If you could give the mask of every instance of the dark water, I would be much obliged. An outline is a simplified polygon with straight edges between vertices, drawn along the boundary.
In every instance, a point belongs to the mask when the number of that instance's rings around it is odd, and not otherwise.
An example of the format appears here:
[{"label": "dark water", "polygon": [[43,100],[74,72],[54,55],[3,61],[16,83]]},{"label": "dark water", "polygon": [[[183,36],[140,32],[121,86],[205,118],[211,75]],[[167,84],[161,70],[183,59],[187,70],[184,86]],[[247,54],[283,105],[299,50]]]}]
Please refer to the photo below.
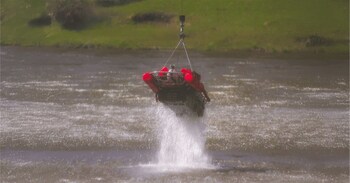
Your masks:
[{"label": "dark water", "polygon": [[71,51],[10,47],[1,47],[1,114],[0,143],[1,151],[0,174],[1,182],[349,182],[349,61],[255,59],[219,58],[191,53],[193,67],[201,74],[212,101],[208,104],[204,117],[199,119],[194,118],[178,117],[165,107],[154,102],[154,96],[141,79],[142,73],[161,67],[169,53],[165,52],[134,52],[113,54],[96,51]]}]

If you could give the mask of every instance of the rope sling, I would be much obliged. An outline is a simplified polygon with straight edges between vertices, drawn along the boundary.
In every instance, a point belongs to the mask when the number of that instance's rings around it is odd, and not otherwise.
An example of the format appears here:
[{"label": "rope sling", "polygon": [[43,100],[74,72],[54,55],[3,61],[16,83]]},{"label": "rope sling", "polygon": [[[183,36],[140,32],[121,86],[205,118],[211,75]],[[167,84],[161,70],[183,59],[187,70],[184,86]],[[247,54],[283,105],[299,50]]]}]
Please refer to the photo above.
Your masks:
[{"label": "rope sling", "polygon": [[185,17],[184,15],[180,15],[179,17],[180,21],[180,33],[179,35],[180,39],[174,50],[173,50],[171,54],[168,58],[163,66],[164,67],[165,67],[173,56],[175,52],[179,46],[179,45],[183,45],[182,46],[185,52],[186,57],[190,67],[191,71],[193,71],[191,62],[188,54],[184,40],[185,36],[184,31],[184,27]]}]

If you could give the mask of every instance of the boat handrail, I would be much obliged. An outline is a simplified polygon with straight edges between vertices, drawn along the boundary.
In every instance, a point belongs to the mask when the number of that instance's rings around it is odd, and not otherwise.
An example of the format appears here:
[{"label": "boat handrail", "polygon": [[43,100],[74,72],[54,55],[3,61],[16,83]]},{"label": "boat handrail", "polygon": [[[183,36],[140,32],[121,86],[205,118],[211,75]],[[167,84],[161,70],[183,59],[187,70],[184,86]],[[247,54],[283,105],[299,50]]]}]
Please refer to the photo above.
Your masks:
[{"label": "boat handrail", "polygon": [[183,73],[182,72],[174,71],[154,71],[150,73],[155,74],[162,73],[166,74],[168,73],[181,74],[182,76]]}]

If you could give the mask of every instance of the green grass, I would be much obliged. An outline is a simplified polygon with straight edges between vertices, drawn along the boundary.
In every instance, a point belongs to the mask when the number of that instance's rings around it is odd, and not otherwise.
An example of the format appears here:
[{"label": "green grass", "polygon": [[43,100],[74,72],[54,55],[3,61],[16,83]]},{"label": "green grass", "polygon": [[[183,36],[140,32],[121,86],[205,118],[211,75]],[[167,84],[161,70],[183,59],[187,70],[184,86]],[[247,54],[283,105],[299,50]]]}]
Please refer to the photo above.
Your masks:
[{"label": "green grass", "polygon": [[[274,53],[302,52],[317,53],[322,52],[336,54],[347,54],[349,50],[349,0],[216,0],[187,0],[182,2],[183,12],[186,16],[185,32],[189,36],[185,39],[189,48],[201,51],[223,52],[246,51]],[[105,20],[91,25],[85,29],[77,31],[63,29],[57,22],[45,27],[29,27],[28,21],[38,16],[45,11],[45,0],[1,0],[1,44],[6,45],[78,47],[83,46],[106,47],[132,49],[168,49],[174,47],[178,39],[178,24],[177,15],[181,14],[180,0],[146,0],[122,6],[108,7],[95,7],[96,14],[105,17]],[[136,24],[131,21],[130,17],[138,12],[167,12],[177,16],[168,24],[156,23],[148,23]],[[298,38],[304,38],[311,35],[319,35],[332,41],[332,45],[311,47],[306,47],[304,42],[297,41]]]}]

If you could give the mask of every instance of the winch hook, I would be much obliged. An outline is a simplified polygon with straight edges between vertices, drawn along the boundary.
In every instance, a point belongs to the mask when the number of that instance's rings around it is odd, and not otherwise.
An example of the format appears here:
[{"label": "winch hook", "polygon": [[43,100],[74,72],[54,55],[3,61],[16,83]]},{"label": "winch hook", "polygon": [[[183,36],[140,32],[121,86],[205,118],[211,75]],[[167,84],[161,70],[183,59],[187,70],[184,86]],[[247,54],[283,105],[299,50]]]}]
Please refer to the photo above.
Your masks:
[{"label": "winch hook", "polygon": [[185,38],[184,27],[185,19],[185,15],[181,15],[179,16],[180,24],[180,34],[179,35],[180,39],[184,39]]}]

